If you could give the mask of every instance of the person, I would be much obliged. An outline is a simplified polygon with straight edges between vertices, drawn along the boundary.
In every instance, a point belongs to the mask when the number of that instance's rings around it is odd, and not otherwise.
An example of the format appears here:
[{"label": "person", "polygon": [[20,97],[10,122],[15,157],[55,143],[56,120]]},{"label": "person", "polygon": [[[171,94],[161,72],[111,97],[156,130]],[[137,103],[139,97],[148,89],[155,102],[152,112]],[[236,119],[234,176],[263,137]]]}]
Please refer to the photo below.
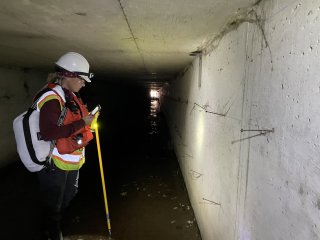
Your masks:
[{"label": "person", "polygon": [[55,144],[52,151],[50,163],[37,174],[40,190],[40,196],[42,204],[43,216],[42,225],[42,239],[61,240],[63,237],[60,224],[63,212],[68,206],[76,194],[78,188],[79,170],[85,162],[85,146],[93,137],[90,129],[90,125],[95,118],[90,114],[80,98],[76,95],[85,84],[91,82],[92,75],[89,71],[89,63],[80,53],[68,52],[59,58],[55,65],[55,74],[49,74],[50,78],[46,90],[41,96],[37,102],[37,107],[40,112],[39,124],[40,126],[40,137],[46,141],[54,141]]}]

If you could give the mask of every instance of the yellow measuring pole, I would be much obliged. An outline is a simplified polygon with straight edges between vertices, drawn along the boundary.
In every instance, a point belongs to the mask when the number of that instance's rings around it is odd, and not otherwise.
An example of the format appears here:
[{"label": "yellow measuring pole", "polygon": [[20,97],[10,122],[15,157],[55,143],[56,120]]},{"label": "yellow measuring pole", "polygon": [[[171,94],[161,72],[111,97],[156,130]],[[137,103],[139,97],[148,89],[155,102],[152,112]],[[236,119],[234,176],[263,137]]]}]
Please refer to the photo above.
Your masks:
[{"label": "yellow measuring pole", "polygon": [[98,116],[96,116],[96,117],[92,123],[91,128],[93,128],[95,132],[98,154],[100,169],[101,178],[102,182],[103,192],[105,207],[106,214],[107,220],[107,225],[109,234],[111,237],[111,226],[109,214],[107,199],[107,196],[105,182],[104,174],[102,160],[100,144],[98,128],[97,120]]}]

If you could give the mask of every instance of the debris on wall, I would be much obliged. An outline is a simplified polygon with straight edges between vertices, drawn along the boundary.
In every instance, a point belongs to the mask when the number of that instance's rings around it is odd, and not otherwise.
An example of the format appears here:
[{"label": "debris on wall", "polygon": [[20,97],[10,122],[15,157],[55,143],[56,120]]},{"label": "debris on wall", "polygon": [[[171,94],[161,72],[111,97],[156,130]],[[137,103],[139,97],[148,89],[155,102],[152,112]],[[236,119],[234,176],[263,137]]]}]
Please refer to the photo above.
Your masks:
[{"label": "debris on wall", "polygon": [[226,24],[219,34],[212,37],[197,50],[203,53],[201,89],[198,85],[198,57],[170,86],[170,96],[176,99],[188,99],[188,104],[177,104],[178,101],[167,101],[163,108],[170,127],[176,151],[203,239],[247,240],[252,239],[289,239],[296,240],[305,239],[316,240],[320,239],[319,225],[320,191],[316,186],[320,185],[319,152],[320,121],[319,108],[319,76],[318,65],[320,40],[318,28],[320,7],[316,0],[283,0],[261,0],[249,9],[240,12]]},{"label": "debris on wall", "polygon": [[[231,17],[225,26],[220,30],[218,34],[216,34],[212,37],[207,39],[202,45],[198,47],[199,51],[206,55],[211,54],[219,45],[222,39],[229,33],[238,29],[242,24],[246,23],[253,24],[258,27],[262,36],[265,46],[261,45],[261,49],[265,48],[264,47],[268,48],[270,56],[270,61],[272,65],[273,63],[272,52],[267,39],[265,31],[265,25],[266,17],[264,11],[260,6],[263,2],[269,1],[267,0],[258,0],[252,7],[245,9],[239,9],[239,11],[236,15]],[[273,71],[273,65],[272,68]]]}]

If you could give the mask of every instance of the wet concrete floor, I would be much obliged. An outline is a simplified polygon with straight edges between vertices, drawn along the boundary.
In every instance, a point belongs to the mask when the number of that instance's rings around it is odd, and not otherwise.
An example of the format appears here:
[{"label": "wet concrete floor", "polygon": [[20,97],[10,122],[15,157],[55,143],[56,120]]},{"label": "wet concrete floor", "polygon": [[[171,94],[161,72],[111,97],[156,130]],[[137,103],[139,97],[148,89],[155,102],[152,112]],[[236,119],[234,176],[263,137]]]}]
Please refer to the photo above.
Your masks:
[{"label": "wet concrete floor", "polygon": [[[119,93],[125,90],[115,85],[109,87],[106,94],[107,100],[101,96],[94,99],[102,104],[103,110],[99,120],[100,128],[100,137],[112,231],[112,239],[119,240],[196,240],[201,239],[179,167],[177,160],[170,146],[170,140],[164,119],[158,106],[158,102],[149,100],[147,90],[135,87],[125,88],[126,94],[119,100]],[[39,235],[39,203],[35,175],[27,172],[19,161],[0,170],[0,185],[1,189],[0,204],[0,239],[24,239],[37,240]],[[87,148],[87,162],[80,171],[79,192],[64,216],[62,227],[66,240],[108,239],[106,218],[97,153],[96,145],[93,141]]]}]

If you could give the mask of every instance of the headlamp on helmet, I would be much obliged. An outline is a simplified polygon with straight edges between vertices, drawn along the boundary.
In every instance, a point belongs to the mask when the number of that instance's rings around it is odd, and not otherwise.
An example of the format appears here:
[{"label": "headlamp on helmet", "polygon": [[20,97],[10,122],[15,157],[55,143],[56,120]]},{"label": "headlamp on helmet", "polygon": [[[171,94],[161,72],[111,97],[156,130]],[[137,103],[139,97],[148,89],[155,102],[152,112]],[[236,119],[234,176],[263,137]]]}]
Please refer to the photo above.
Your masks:
[{"label": "headlamp on helmet", "polygon": [[80,77],[86,81],[91,82],[90,78],[92,78],[94,74],[89,72],[89,64],[88,62],[81,54],[73,52],[69,52],[58,58],[60,59],[56,62],[56,66],[57,68],[59,73],[63,74],[63,76],[72,77]]}]

